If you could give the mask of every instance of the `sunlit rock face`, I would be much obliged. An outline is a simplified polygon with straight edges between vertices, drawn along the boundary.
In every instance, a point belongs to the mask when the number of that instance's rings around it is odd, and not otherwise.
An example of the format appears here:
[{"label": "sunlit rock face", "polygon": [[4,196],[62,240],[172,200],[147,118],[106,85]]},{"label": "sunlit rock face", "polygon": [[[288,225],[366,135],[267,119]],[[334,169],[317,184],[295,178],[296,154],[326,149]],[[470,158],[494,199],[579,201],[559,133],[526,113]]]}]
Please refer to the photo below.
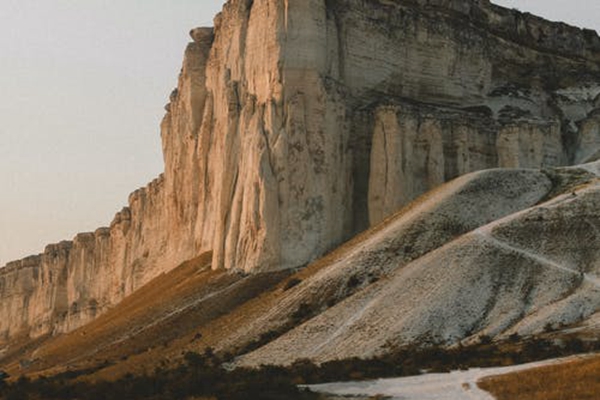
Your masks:
[{"label": "sunlit rock face", "polygon": [[170,263],[166,249],[168,227],[166,223],[164,192],[164,180],[159,178],[146,187],[135,192],[130,197],[130,205],[116,214],[110,228],[101,228],[92,233],[79,234],[73,240],[47,246],[43,254],[10,263],[0,272],[0,337],[7,339],[19,334],[26,334],[34,336],[69,331],[83,325],[154,277],[169,269]]},{"label": "sunlit rock face", "polygon": [[176,200],[176,214],[170,219],[193,220],[193,248],[214,250],[213,268],[238,268],[255,271],[295,267],[310,261],[368,226],[378,222],[425,191],[465,173],[490,167],[549,167],[589,160],[596,148],[595,110],[600,42],[595,34],[497,7],[485,2],[449,1],[394,2],[341,0],[265,1],[230,1],[216,20],[214,43],[204,54],[211,32],[197,30],[186,61],[179,87],[163,126],[168,194]]},{"label": "sunlit rock face", "polygon": [[535,168],[568,164],[567,150],[563,144],[563,137],[559,121],[514,121],[509,124],[499,123],[489,115],[463,111],[419,106],[382,106],[375,110],[371,150],[368,200],[369,220],[371,224],[379,223],[392,212],[414,199],[416,195],[424,193],[455,177],[471,172],[493,167],[514,168]]},{"label": "sunlit rock face", "polygon": [[598,111],[600,40],[596,34],[495,6],[486,1],[448,0],[391,1],[375,0],[229,0],[215,20],[215,27],[192,29],[177,89],[173,91],[161,126],[165,174],[131,195],[128,206],[118,213],[111,226],[46,249],[45,254],[10,264],[0,275],[0,336],[7,338],[20,334],[33,335],[67,331],[82,325],[154,277],[203,252],[213,250],[213,267],[257,272],[302,266],[383,218],[427,190],[467,172],[494,167],[546,167],[595,160],[600,144]]}]

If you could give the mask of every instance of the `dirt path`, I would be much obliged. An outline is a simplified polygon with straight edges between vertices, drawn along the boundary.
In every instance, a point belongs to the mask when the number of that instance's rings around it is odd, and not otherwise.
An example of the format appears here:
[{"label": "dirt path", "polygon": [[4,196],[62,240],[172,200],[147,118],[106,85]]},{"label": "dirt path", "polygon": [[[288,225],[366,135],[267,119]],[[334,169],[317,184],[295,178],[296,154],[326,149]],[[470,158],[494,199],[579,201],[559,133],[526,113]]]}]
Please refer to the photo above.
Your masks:
[{"label": "dirt path", "polygon": [[503,241],[480,229],[474,231],[482,240],[487,241],[498,247],[510,252],[514,252],[531,259],[537,262],[538,264],[562,271],[569,274],[579,276],[585,281],[592,284],[594,286],[600,288],[600,280],[596,276],[585,273],[582,273],[574,269],[566,267],[557,263],[550,259],[526,249],[523,249]]},{"label": "dirt path", "polygon": [[388,396],[394,400],[494,400],[493,396],[477,387],[477,382],[486,377],[504,374],[567,361],[572,360],[573,356],[568,358],[558,359],[507,367],[472,369],[465,371],[455,371],[448,373],[442,373],[426,374],[418,376],[399,378],[381,379],[374,381],[362,381],[329,383],[308,386],[311,390],[321,393],[342,396],[372,396],[379,395]]}]

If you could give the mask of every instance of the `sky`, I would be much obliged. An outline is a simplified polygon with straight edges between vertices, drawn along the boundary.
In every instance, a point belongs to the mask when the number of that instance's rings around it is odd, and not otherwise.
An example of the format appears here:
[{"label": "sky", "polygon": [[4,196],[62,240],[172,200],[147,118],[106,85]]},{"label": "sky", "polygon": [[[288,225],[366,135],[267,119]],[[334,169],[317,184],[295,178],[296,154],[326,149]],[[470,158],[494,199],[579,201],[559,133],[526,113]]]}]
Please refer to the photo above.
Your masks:
[{"label": "sky", "polygon": [[223,0],[0,0],[0,266],[11,260],[42,252],[46,244],[73,238],[76,233],[90,231],[109,224],[117,211],[126,205],[129,193],[155,178],[163,169],[159,126],[169,94],[176,85],[185,46],[190,40],[189,29],[199,26],[212,26],[213,17],[222,8]]},{"label": "sky", "polygon": [[[224,2],[220,0],[0,0],[0,266],[11,260],[42,252],[46,244],[72,238],[76,233],[90,231],[110,223],[115,213],[126,205],[129,193],[151,181],[163,170],[159,126],[169,94],[176,84],[189,29],[198,26],[212,26],[212,20]],[[496,0],[498,4],[577,25],[600,30],[600,3],[583,0]]]},{"label": "sky", "polygon": [[543,17],[552,21],[561,21],[576,26],[593,29],[600,32],[600,2],[593,0],[572,0],[568,1],[564,0],[490,0],[494,3],[505,7],[517,9],[524,12],[529,12]]}]

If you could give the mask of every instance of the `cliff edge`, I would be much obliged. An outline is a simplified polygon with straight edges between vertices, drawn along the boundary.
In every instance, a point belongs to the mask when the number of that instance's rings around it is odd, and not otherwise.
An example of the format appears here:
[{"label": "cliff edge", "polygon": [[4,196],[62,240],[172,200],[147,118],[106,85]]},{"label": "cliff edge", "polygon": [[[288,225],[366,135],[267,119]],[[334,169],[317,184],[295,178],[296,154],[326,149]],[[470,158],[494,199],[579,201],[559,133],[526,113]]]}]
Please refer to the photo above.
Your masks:
[{"label": "cliff edge", "polygon": [[186,49],[178,86],[172,93],[161,127],[165,167],[165,175],[130,196],[129,205],[117,214],[110,227],[77,236],[73,241],[48,246],[42,255],[11,263],[0,272],[0,339],[65,332],[85,324],[157,276],[207,251],[213,251],[212,268],[257,272],[292,268],[304,265],[387,216],[426,191],[463,174],[492,167],[533,168],[577,164],[595,160],[600,149],[600,38],[592,31],[582,30],[496,6],[484,0],[229,0],[215,20],[215,27],[191,30],[192,41]]}]

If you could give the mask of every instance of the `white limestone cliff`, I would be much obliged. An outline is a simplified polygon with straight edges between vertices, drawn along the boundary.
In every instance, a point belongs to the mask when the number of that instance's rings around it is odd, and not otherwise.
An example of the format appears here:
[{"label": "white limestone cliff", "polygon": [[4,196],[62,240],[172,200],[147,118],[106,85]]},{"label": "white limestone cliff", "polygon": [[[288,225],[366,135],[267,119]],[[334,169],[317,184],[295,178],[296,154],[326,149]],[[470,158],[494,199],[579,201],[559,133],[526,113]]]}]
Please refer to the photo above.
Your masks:
[{"label": "white limestone cliff", "polygon": [[229,0],[215,20],[215,27],[192,29],[177,89],[173,92],[161,127],[165,167],[165,175],[131,195],[128,206],[117,214],[111,226],[47,248],[44,254],[10,264],[0,272],[0,337],[33,336],[68,331],[87,322],[153,278],[206,251],[213,251],[213,267],[255,272],[300,267],[382,219],[427,190],[467,172],[494,167],[544,167],[593,160],[600,149],[595,83],[600,75],[600,39],[595,34],[495,6],[486,1],[448,0],[391,1],[327,0]]}]

